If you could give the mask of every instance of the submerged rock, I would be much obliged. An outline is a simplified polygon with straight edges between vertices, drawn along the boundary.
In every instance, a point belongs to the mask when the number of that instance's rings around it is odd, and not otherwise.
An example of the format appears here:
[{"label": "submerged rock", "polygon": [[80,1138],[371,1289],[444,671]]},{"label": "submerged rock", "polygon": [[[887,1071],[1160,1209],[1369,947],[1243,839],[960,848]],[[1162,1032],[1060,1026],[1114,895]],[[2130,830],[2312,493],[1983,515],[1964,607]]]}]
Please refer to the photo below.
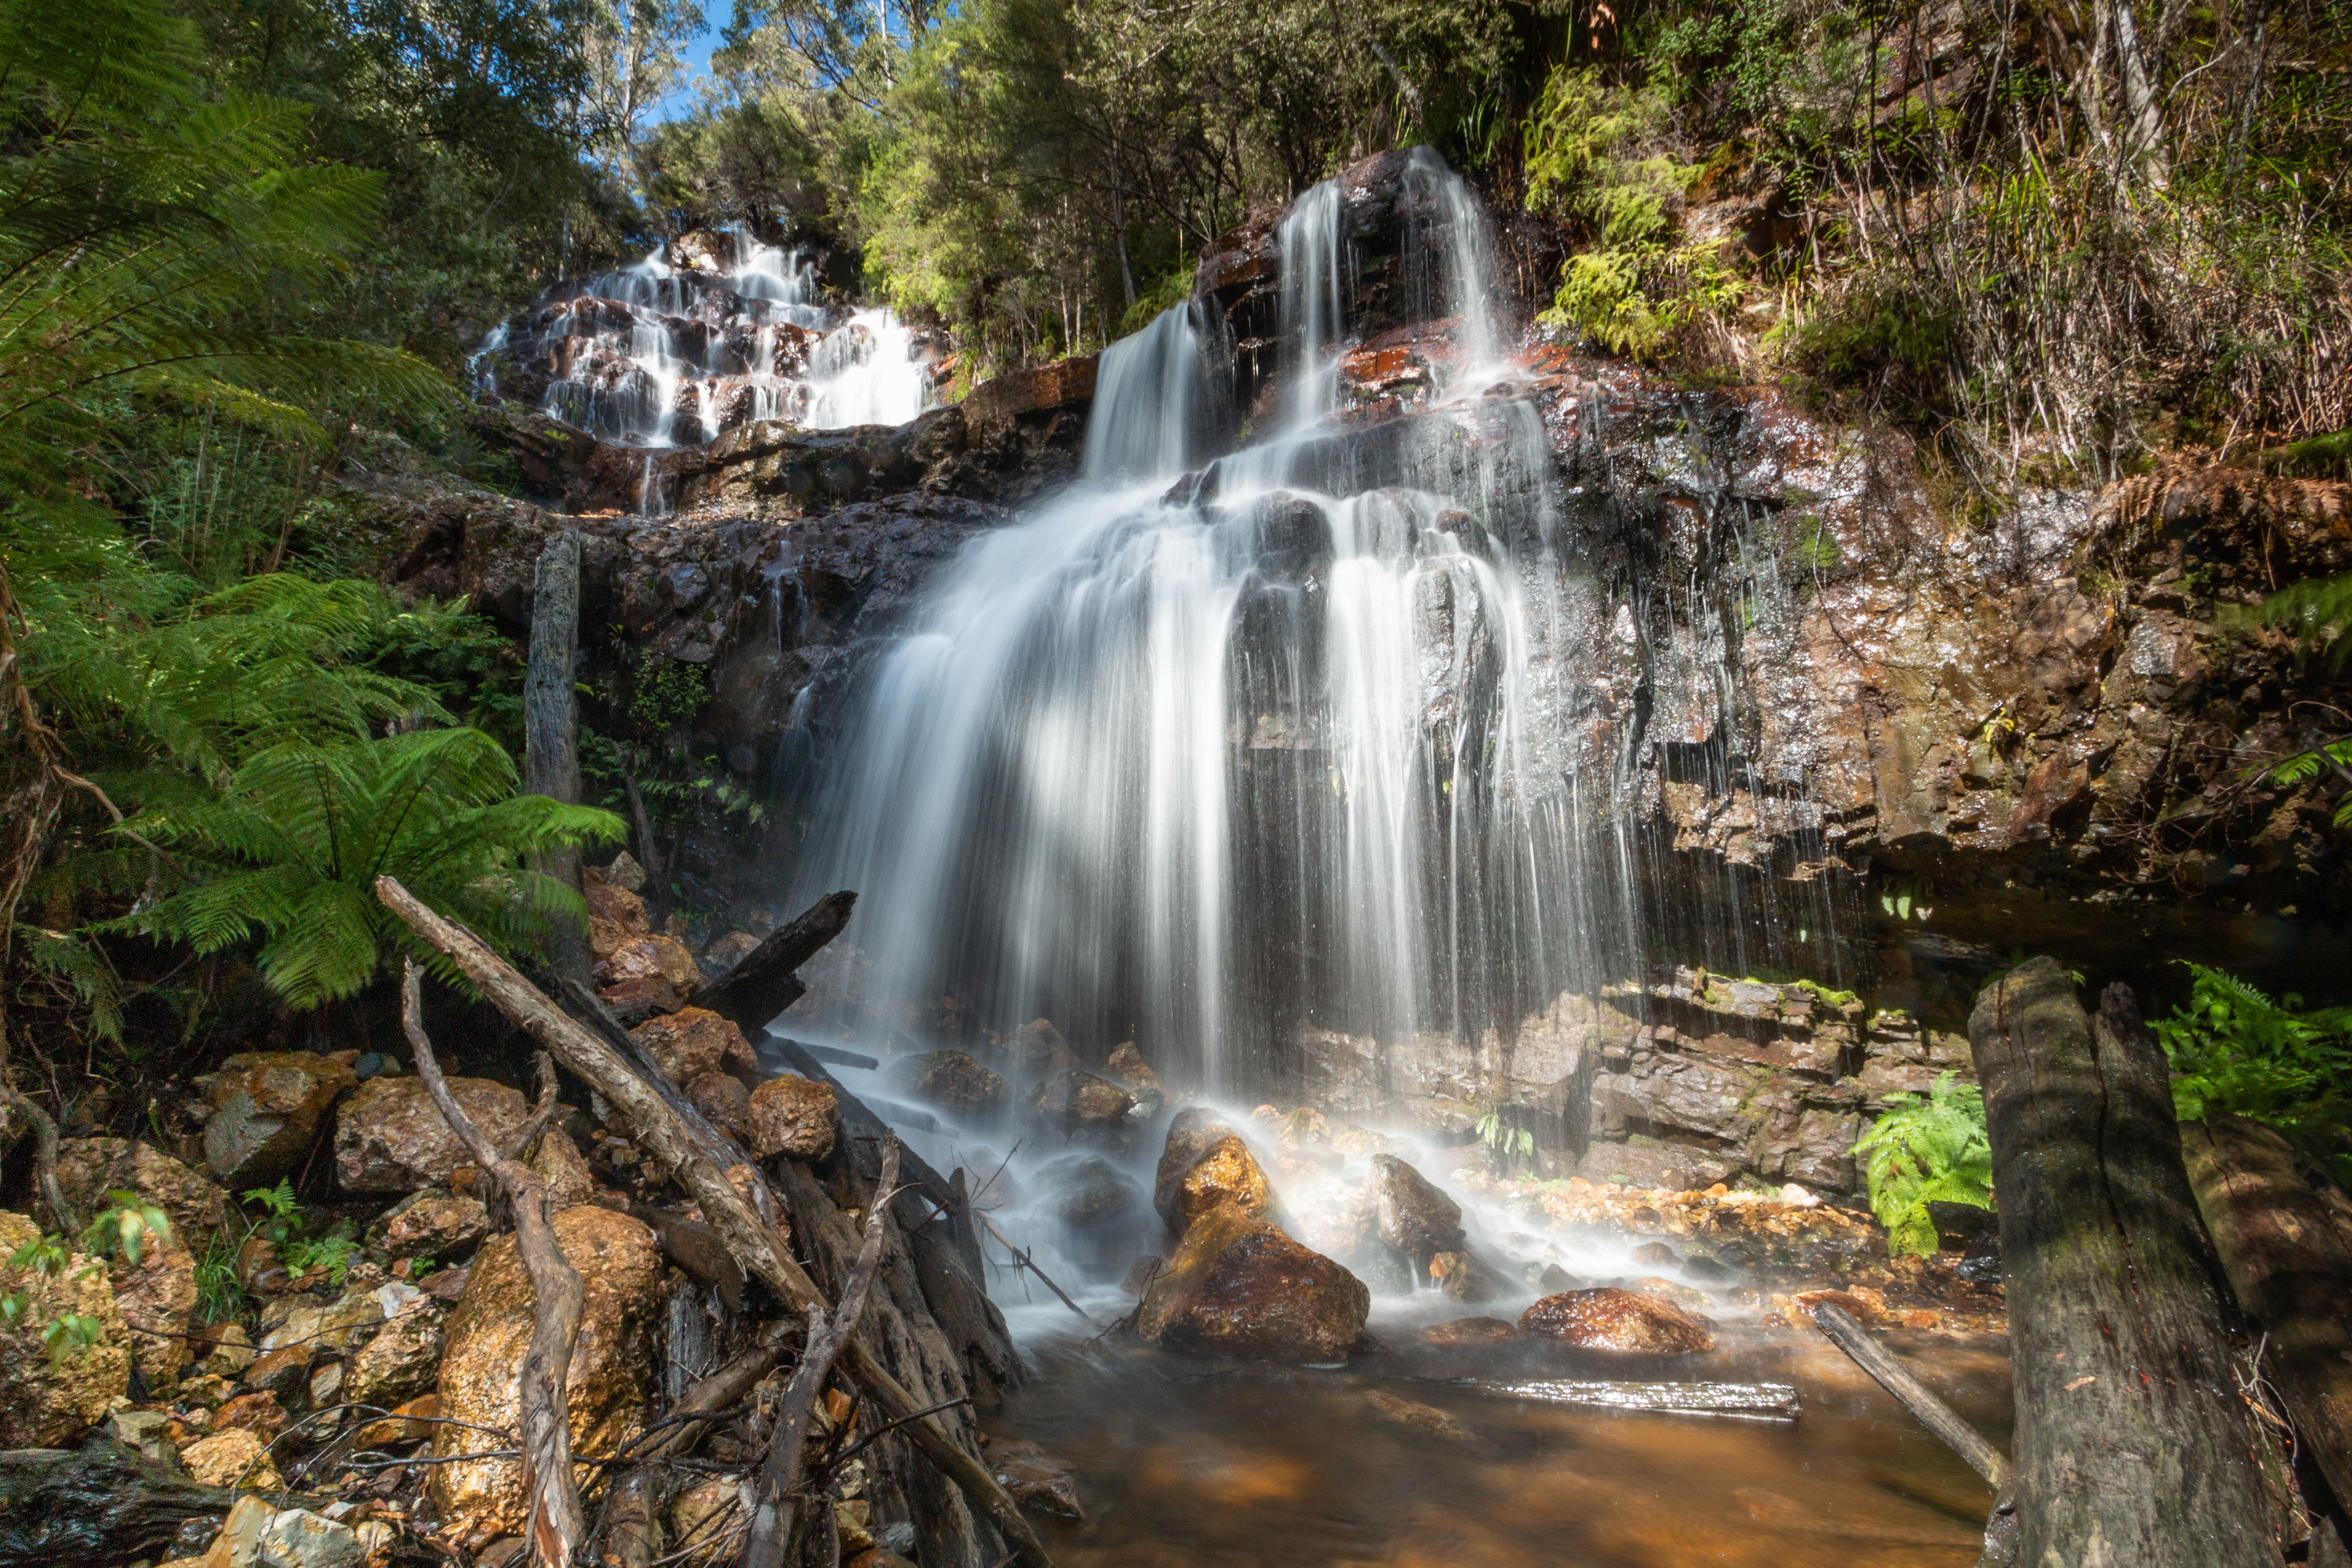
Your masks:
[{"label": "submerged rock", "polygon": [[[519,1420],[517,1375],[533,1328],[532,1291],[511,1234],[487,1243],[470,1268],[463,1296],[449,1319],[437,1392],[445,1417],[467,1426],[443,1426],[436,1434],[435,1457],[446,1460],[433,1469],[429,1492],[442,1514],[478,1531],[519,1528],[524,1505],[519,1461],[500,1458],[467,1459],[467,1455],[511,1446],[493,1433],[514,1429]],[[581,1459],[611,1456],[642,1416],[645,1396],[639,1375],[651,1364],[650,1327],[661,1310],[663,1262],[652,1230],[629,1216],[585,1204],[564,1209],[555,1218],[556,1238],[586,1286],[580,1332],[566,1375],[572,1450]]]},{"label": "submerged rock", "polygon": [[1665,1301],[1614,1288],[1604,1287],[1547,1296],[1528,1308],[1519,1320],[1519,1328],[1527,1337],[1559,1341],[1577,1348],[1630,1354],[1673,1355],[1704,1353],[1714,1349],[1712,1323]]},{"label": "submerged rock", "polygon": [[[354,1192],[406,1192],[446,1184],[456,1166],[471,1163],[471,1157],[420,1079],[404,1076],[373,1079],[359,1086],[340,1110],[335,1139],[337,1176],[342,1187]],[[487,1135],[502,1145],[522,1127],[530,1113],[524,1094],[507,1085],[478,1078],[450,1078],[446,1081],[455,1101]]]},{"label": "submerged rock", "polygon": [[961,1117],[976,1118],[993,1113],[1004,1103],[1008,1089],[1003,1079],[967,1053],[960,1051],[937,1051],[899,1058],[889,1065],[887,1081],[908,1096]]},{"label": "submerged rock", "polygon": [[1002,1440],[992,1443],[987,1452],[992,1472],[1022,1506],[1082,1523],[1085,1518],[1075,1481],[1067,1467],[1033,1441]]},{"label": "submerged rock", "polygon": [[355,1082],[356,1051],[327,1055],[299,1051],[236,1054],[227,1059],[217,1071],[198,1080],[208,1106],[204,1141],[206,1161],[215,1175],[237,1186],[266,1185],[289,1173],[306,1150],[334,1102]]},{"label": "submerged rock", "polygon": [[1421,1334],[1423,1343],[1434,1345],[1450,1345],[1488,1343],[1516,1341],[1521,1337],[1518,1326],[1508,1321],[1492,1317],[1477,1316],[1452,1320],[1425,1326]]},{"label": "submerged rock", "polygon": [[1375,1388],[1366,1393],[1367,1403],[1377,1412],[1391,1420],[1448,1441],[1465,1443],[1476,1442],[1476,1435],[1453,1416],[1433,1406],[1402,1398]]},{"label": "submerged rock", "polygon": [[1300,1245],[1270,1223],[1226,1206],[1202,1216],[1190,1228],[1175,1255],[1148,1290],[1139,1312],[1138,1332],[1146,1341],[1171,1348],[1245,1359],[1308,1364],[1344,1362],[1358,1343],[1370,1312],[1367,1288],[1342,1266]]},{"label": "submerged rock", "polygon": [[750,1095],[747,1122],[751,1153],[761,1158],[778,1155],[811,1161],[824,1158],[834,1147],[837,1116],[835,1092],[827,1083],[792,1074],[782,1074],[761,1082]]}]

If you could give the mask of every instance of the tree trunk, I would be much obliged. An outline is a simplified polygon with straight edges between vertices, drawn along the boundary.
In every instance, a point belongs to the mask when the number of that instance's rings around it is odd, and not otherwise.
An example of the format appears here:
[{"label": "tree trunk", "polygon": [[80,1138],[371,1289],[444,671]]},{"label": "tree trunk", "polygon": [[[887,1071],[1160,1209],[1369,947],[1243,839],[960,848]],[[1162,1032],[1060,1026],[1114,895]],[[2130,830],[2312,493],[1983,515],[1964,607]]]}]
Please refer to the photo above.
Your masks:
[{"label": "tree trunk", "polygon": [[2267,1367],[2299,1434],[2326,1477],[2339,1506],[2352,1507],[2352,1249],[2320,1196],[2297,1173],[2292,1149],[2277,1132],[2241,1117],[2226,1115],[2181,1126],[2189,1176],[2227,1278],[2240,1305],[2268,1334]]},{"label": "tree trunk", "polygon": [[[567,531],[549,539],[537,560],[524,695],[525,756],[524,789],[570,805],[581,800],[574,673],[579,611],[582,544],[577,531]],[[590,959],[585,929],[562,921],[555,963],[560,975],[586,980]],[[532,868],[577,890],[580,884],[580,856],[574,848],[548,851],[533,857]]]},{"label": "tree trunk", "polygon": [[2110,987],[2096,1030],[2085,1017],[2065,969],[2046,956],[2021,965],[1982,993],[1969,1023],[1970,1043],[1987,1108],[2011,1335],[2017,1419],[2014,1450],[2020,1563],[2152,1568],[2275,1568],[2281,1560],[2249,1411],[2240,1394],[2182,1155],[2162,1053],[2140,1028],[2127,989]]},{"label": "tree trunk", "polygon": [[756,1039],[779,1014],[805,993],[806,988],[796,977],[795,970],[845,930],[856,898],[855,892],[845,891],[824,895],[791,923],[774,932],[723,976],[695,995],[695,1005],[721,1014]]}]

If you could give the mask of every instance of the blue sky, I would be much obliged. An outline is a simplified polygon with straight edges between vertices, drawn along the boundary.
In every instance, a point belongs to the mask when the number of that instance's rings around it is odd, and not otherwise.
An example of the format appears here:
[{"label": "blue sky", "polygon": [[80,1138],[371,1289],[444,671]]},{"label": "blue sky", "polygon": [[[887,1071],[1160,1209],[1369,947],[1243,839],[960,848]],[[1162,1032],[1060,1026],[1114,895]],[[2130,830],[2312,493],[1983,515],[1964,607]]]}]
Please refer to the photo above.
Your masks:
[{"label": "blue sky", "polygon": [[719,8],[724,0],[709,0],[705,8],[709,19],[702,32],[688,46],[685,52],[688,74],[681,85],[654,108],[649,120],[657,123],[679,118],[691,110],[698,100],[700,79],[708,74],[710,53],[722,42],[720,35],[727,13]]}]

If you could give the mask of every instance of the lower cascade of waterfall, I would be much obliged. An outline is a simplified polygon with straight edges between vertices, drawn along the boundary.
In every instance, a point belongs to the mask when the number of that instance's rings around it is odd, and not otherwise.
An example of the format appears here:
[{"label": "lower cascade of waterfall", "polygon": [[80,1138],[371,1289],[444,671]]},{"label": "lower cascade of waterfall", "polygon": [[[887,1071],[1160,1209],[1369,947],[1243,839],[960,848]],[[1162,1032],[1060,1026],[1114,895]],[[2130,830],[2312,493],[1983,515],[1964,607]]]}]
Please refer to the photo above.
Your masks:
[{"label": "lower cascade of waterfall", "polygon": [[764,246],[744,235],[724,232],[692,235],[631,266],[568,285],[525,317],[494,328],[471,360],[477,390],[522,398],[606,441],[651,448],[699,445],[740,425],[775,419],[814,430],[907,423],[931,400],[931,364],[912,332],[887,308],[844,311],[820,303],[811,259],[797,249]]},{"label": "lower cascade of waterfall", "polygon": [[1173,309],[1103,355],[1080,481],[1013,526],[979,538],[935,580],[915,624],[870,667],[840,759],[819,779],[798,893],[856,887],[867,1003],[916,1033],[942,997],[994,1026],[1048,1017],[1073,1039],[1130,1040],[1184,1082],[1238,1092],[1267,1085],[1315,1039],[1475,1040],[1599,982],[1639,927],[1603,803],[1620,760],[1579,721],[1581,696],[1624,652],[1587,570],[1562,545],[1547,436],[1530,402],[1488,392],[1506,372],[1482,211],[1456,177],[1423,152],[1408,175],[1423,191],[1407,255],[1437,314],[1456,319],[1457,369],[1426,413],[1367,429],[1335,419],[1345,261],[1334,188],[1309,192],[1283,227],[1282,315],[1300,344],[1276,426],[1236,452],[1212,454],[1222,381],[1197,305]]}]

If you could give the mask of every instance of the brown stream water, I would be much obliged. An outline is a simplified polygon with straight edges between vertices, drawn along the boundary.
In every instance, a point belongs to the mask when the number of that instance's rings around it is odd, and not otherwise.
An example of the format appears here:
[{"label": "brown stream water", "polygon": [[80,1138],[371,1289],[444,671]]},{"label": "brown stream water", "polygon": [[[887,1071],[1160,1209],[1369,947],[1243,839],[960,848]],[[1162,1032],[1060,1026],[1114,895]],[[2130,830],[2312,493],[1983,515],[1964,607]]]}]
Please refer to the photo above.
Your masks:
[{"label": "brown stream water", "polygon": [[[1789,1331],[1726,1322],[1714,1354],[1630,1366],[1531,1344],[1435,1348],[1418,1343],[1422,1322],[1463,1312],[1377,1303],[1371,1330],[1391,1350],[1333,1371],[1209,1363],[1141,1348],[1092,1348],[1024,1312],[1036,1377],[992,1427],[1003,1437],[1035,1439],[1074,1469],[1087,1520],[1049,1526],[1046,1542],[1065,1568],[1162,1568],[1281,1564],[1313,1568],[1664,1568],[1705,1563],[1780,1568],[1969,1568],[1978,1559],[1990,1489],[1809,1327]],[[1510,1398],[1445,1380],[1528,1377],[1775,1382],[1797,1386],[1804,1412],[1795,1423],[1572,1410]],[[1889,1346],[1998,1445],[2011,1439],[2011,1399],[2007,1343],[1895,1335]],[[1376,1393],[1437,1409],[1468,1430],[1448,1437],[1384,1413]]]}]

